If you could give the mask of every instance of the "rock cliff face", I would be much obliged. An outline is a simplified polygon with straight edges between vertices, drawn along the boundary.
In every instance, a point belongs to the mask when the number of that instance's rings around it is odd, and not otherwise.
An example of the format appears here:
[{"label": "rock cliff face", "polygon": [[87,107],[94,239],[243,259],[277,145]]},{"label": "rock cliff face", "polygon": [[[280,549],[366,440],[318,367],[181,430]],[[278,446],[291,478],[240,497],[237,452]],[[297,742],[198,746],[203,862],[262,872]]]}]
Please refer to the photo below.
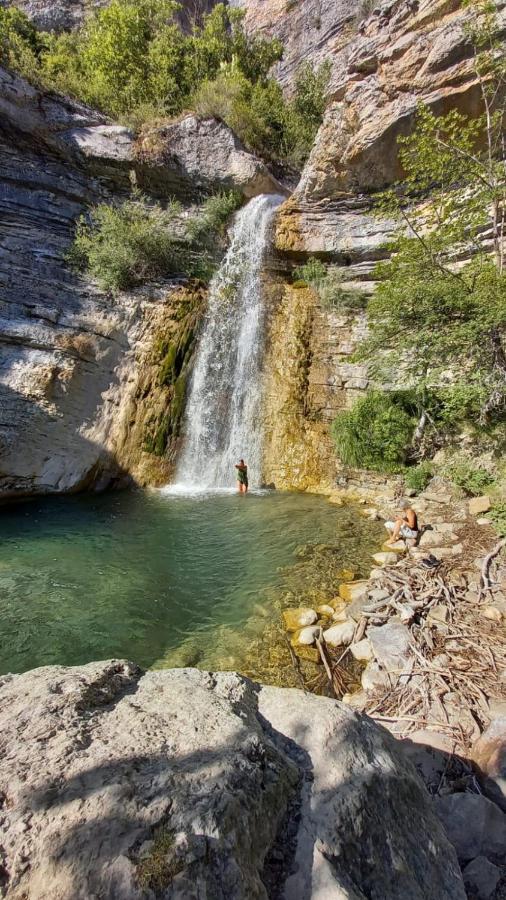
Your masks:
[{"label": "rock cliff face", "polygon": [[[129,188],[129,172],[133,169],[142,188],[163,199],[177,194],[187,206],[204,193],[233,186],[248,196],[279,187],[262,162],[246,152],[229,129],[213,120],[201,122],[190,116],[168,129],[145,136],[140,148],[127,128],[118,127],[88,108],[41,92],[3,70],[0,74],[0,146],[2,177],[0,187],[0,278],[2,289],[0,304],[0,493],[9,496],[36,492],[69,491],[133,478],[143,484],[167,480],[177,435],[198,318],[206,303],[202,290],[183,289],[179,280],[112,297],[74,274],[66,258],[77,218],[92,204],[124,196]],[[179,362],[170,379],[160,379],[161,355],[156,346],[177,345]],[[162,459],[167,442],[170,452]]]},{"label": "rock cliff face", "polygon": [[[275,247],[287,268],[313,254],[341,268],[343,280],[371,290],[374,265],[385,256],[384,245],[392,235],[396,223],[374,215],[372,194],[401,177],[396,145],[397,137],[410,131],[418,102],[425,102],[438,113],[457,108],[472,116],[478,109],[478,92],[472,61],[472,49],[463,31],[467,12],[454,0],[388,0],[377,5],[368,19],[348,23],[331,49],[332,69],[329,106],[297,189],[281,209],[276,222]],[[358,391],[367,387],[366,372],[346,363],[364,333],[364,316],[341,318],[336,312],[316,306],[295,316],[282,310],[278,315],[286,319],[284,331],[279,328],[280,317],[273,319],[272,341],[275,346],[270,383],[278,381],[282,370],[290,379],[291,351],[303,331],[305,352],[297,364],[297,376],[283,392],[268,390],[267,420],[273,423],[268,432],[266,478],[277,483],[324,484],[335,477],[337,464],[328,439],[328,422],[339,407],[351,405]],[[497,0],[498,15],[506,30],[506,6],[503,0]],[[290,416],[280,410],[281,396],[290,396]],[[307,372],[305,394],[298,389],[300,371]],[[297,447],[293,455],[279,453],[291,442]],[[325,451],[319,454],[315,450],[321,440]],[[295,296],[288,286],[289,306]]]},{"label": "rock cliff face", "polygon": [[429,795],[394,739],[370,720],[335,702],[293,690],[261,687],[234,674],[210,674],[188,669],[142,674],[133,664],[111,661],[70,669],[50,667],[0,679],[1,804],[0,895],[11,900],[53,898],[69,900],[99,896],[106,900],[209,897],[226,900],[327,898],[412,900],[464,900],[465,894],[456,856],[432,810]]}]

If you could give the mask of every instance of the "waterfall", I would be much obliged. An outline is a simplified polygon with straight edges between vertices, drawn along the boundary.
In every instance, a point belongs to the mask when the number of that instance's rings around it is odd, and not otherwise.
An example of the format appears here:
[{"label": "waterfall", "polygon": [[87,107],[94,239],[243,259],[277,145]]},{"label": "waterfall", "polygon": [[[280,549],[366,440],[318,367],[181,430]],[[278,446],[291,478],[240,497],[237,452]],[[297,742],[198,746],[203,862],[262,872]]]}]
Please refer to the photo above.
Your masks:
[{"label": "waterfall", "polygon": [[236,483],[234,465],[242,456],[248,465],[250,484],[257,485],[261,482],[262,442],[260,406],[261,400],[261,369],[264,334],[264,310],[261,279],[263,261],[269,241],[271,221],[275,210],[284,198],[276,195],[262,195],[253,199],[237,214],[232,228],[230,245],[223,262],[211,281],[208,308],[197,352],[184,421],[184,442],[176,473],[176,483],[173,487],[178,490],[213,490],[231,487]]}]

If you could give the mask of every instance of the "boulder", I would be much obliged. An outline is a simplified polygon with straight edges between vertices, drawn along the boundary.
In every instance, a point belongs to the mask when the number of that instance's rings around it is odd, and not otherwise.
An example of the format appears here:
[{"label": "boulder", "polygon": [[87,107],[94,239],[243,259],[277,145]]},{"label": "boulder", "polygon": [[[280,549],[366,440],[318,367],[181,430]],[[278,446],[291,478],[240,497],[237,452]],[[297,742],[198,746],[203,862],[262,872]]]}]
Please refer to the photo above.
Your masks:
[{"label": "boulder", "polygon": [[316,622],[318,617],[316,612],[310,608],[302,607],[300,608],[290,608],[283,610],[282,615],[284,627],[288,631],[293,632],[306,626],[311,626]]},{"label": "boulder", "polygon": [[339,596],[347,602],[349,602],[366,597],[368,589],[368,581],[349,582],[343,583],[339,585]]},{"label": "boulder", "polygon": [[506,863],[506,816],[497,805],[481,794],[457,793],[451,795],[436,797],[435,808],[443,824],[449,839],[455,848],[459,859],[463,863],[472,860],[481,855],[501,864]]},{"label": "boulder", "polygon": [[458,540],[458,536],[452,532],[441,532],[438,530],[427,530],[421,536],[419,542],[419,546],[425,549],[440,546],[442,541],[451,542]]},{"label": "boulder", "polygon": [[464,883],[468,893],[476,900],[489,900],[495,893],[498,884],[503,874],[500,869],[483,856],[478,856],[466,866],[463,872]]},{"label": "boulder", "polygon": [[354,621],[347,621],[340,624],[334,625],[324,631],[323,636],[327,644],[333,646],[349,645],[353,639],[356,626]]},{"label": "boulder", "polygon": [[490,499],[488,495],[484,495],[479,497],[474,497],[470,499],[468,505],[469,513],[476,516],[489,511],[491,507],[491,503]]},{"label": "boulder", "polygon": [[248,151],[230,128],[222,122],[212,118],[200,118],[194,115],[189,115],[169,124],[144,130],[136,142],[137,161],[141,164],[142,180],[150,188],[156,191],[162,188],[165,195],[169,190],[178,195],[186,193],[193,195],[199,191],[214,191],[225,188],[237,189],[247,199],[263,193],[274,193],[286,195],[287,191],[270,172],[262,160]]},{"label": "boulder", "polygon": [[381,551],[374,554],[372,558],[376,565],[382,567],[395,564],[398,560],[398,556],[395,552],[387,551]]},{"label": "boulder", "polygon": [[382,728],[340,703],[298,691],[259,686],[233,673],[215,674],[186,669],[142,673],[130,663],[112,661],[74,668],[48,667],[1,679],[0,696],[1,775],[2,889],[6,898],[75,900],[98,896],[106,900],[148,900],[156,895],[182,900],[206,896],[224,900],[277,897],[345,898],[466,900],[455,854],[434,814],[429,796],[395,740]]},{"label": "boulder", "polygon": [[391,674],[398,674],[406,670],[411,658],[410,641],[410,631],[403,623],[391,620],[382,626],[372,626],[367,630],[367,635],[372,645],[374,656],[382,667]]},{"label": "boulder", "polygon": [[500,805],[506,813],[506,711],[501,703],[494,717],[488,727],[473,745],[471,752],[471,757],[479,770],[483,788],[489,797]]},{"label": "boulder", "polygon": [[373,659],[373,652],[371,642],[366,638],[362,639],[362,640],[350,645],[350,652],[355,659],[359,661],[365,661],[367,662]]}]

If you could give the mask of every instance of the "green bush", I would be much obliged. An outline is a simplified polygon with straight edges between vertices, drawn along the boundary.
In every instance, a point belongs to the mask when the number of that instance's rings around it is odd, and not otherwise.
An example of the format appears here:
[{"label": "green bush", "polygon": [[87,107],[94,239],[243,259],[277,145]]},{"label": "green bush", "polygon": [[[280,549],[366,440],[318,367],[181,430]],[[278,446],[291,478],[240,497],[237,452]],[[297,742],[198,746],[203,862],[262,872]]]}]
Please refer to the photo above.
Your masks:
[{"label": "green bush", "polygon": [[232,190],[228,191],[222,191],[208,198],[204,203],[198,216],[190,220],[187,227],[187,233],[193,242],[209,243],[219,237],[223,236],[226,227],[233,213],[237,211],[242,203],[242,195],[237,191]]},{"label": "green bush", "polygon": [[329,267],[316,257],[310,256],[305,264],[294,268],[293,272],[296,282],[301,281],[311,286],[318,294],[323,306],[331,309],[353,311],[363,310],[367,307],[368,295],[357,287],[347,285],[344,279],[342,271],[335,267]]},{"label": "green bush", "polygon": [[83,217],[78,223],[74,242],[69,255],[70,261],[77,267],[85,270],[96,279],[104,290],[119,291],[156,279],[182,273],[208,281],[214,271],[216,262],[216,245],[222,238],[225,224],[241,202],[241,196],[235,191],[223,192],[210,197],[204,202],[199,215],[187,222],[185,231],[180,226],[179,237],[175,237],[175,223],[182,210],[178,202],[172,200],[165,209],[158,204],[149,204],[139,191],[134,191],[132,198],[118,205],[101,204],[91,210],[89,220]]},{"label": "green bush", "polygon": [[463,489],[468,495],[477,496],[481,494],[494,483],[494,478],[490,473],[481,468],[472,466],[469,462],[460,462],[445,467],[444,474],[455,484]]},{"label": "green bush", "polygon": [[141,283],[181,271],[181,250],[173,235],[174,221],[180,210],[179,205],[173,201],[165,210],[158,205],[149,206],[141,195],[135,194],[134,198],[116,206],[101,204],[92,210],[89,222],[82,218],[78,224],[74,244],[71,251],[71,261],[88,271],[99,283],[103,289],[115,291],[129,288]]},{"label": "green bush", "polygon": [[270,159],[285,161],[297,168],[301,167],[307,158],[323,116],[326,99],[326,86],[329,75],[329,68],[325,63],[316,71],[308,66],[302,68],[297,77],[293,99],[286,102],[279,84],[271,78],[262,79],[255,82],[247,78],[234,62],[230,65],[222,66],[216,77],[200,83],[190,103],[199,115],[219,118],[232,128],[248,148]]},{"label": "green bush", "polygon": [[339,458],[346,465],[387,472],[396,472],[401,470],[405,462],[415,423],[411,415],[390,395],[374,391],[367,394],[356,402],[352,409],[339,413],[332,425],[332,433]]},{"label": "green bush", "polygon": [[308,258],[307,262],[300,266],[294,268],[293,274],[296,281],[302,281],[309,285],[318,291],[321,285],[327,277],[327,268],[325,263],[313,256]]},{"label": "green bush", "polygon": [[0,65],[17,71],[25,77],[35,81],[38,79],[41,54],[45,47],[44,36],[39,34],[35,27],[25,14],[14,8],[5,8],[0,6]]},{"label": "green bush", "polygon": [[506,535],[506,502],[500,501],[493,504],[492,508],[489,514],[488,514],[496,529],[500,536],[505,537]]},{"label": "green bush", "polygon": [[417,465],[407,469],[404,475],[404,479],[406,487],[419,493],[425,489],[433,476],[433,467],[431,462],[426,460]]}]

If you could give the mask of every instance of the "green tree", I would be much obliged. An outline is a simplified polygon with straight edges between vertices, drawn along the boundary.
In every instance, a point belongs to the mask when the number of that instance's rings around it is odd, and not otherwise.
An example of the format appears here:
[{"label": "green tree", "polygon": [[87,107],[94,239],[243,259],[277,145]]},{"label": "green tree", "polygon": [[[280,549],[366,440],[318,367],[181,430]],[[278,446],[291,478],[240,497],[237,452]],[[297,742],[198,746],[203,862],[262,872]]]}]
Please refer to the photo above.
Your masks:
[{"label": "green tree", "polygon": [[505,84],[505,56],[499,53],[499,31],[488,0],[477,0],[470,13],[468,32],[474,44],[476,76],[482,92],[482,113],[472,120],[455,110],[441,117],[421,105],[412,135],[399,139],[401,163],[406,174],[403,183],[382,197],[383,209],[399,218],[403,227],[392,244],[390,261],[378,267],[380,284],[369,306],[370,337],[360,355],[369,359],[378,379],[385,376],[385,370],[415,385],[428,401],[422,414],[430,421],[430,403],[444,423],[460,417],[473,418],[485,426],[503,416],[506,406],[506,277],[504,273],[504,217],[506,213],[506,174],[504,156],[504,110],[498,102]]},{"label": "green tree", "polygon": [[33,80],[37,80],[40,63],[40,56],[45,47],[44,36],[39,34],[31,21],[20,11],[14,8],[8,8],[0,7],[0,65],[16,70],[26,77]]},{"label": "green tree", "polygon": [[406,460],[415,425],[413,418],[395,396],[375,391],[371,391],[356,402],[352,409],[341,412],[335,419],[331,429],[338,456],[344,464],[357,467],[387,472],[396,472],[401,470]]}]

